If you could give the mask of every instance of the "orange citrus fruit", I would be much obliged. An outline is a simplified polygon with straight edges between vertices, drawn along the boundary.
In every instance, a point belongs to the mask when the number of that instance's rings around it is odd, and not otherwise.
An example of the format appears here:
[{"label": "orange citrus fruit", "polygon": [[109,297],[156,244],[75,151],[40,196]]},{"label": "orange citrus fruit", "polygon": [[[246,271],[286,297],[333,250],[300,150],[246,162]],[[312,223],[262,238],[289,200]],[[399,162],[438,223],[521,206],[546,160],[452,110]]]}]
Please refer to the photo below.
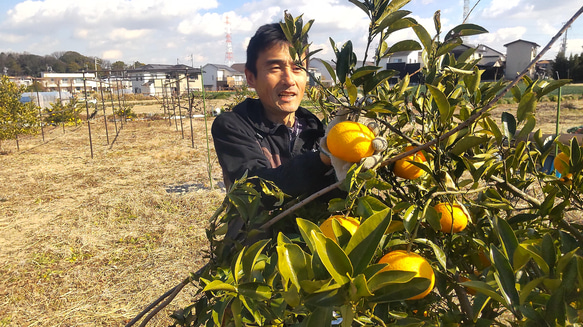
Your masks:
[{"label": "orange citrus fruit", "polygon": [[334,215],[325,220],[320,226],[320,229],[324,235],[333,240],[337,241],[336,237],[333,231],[332,223],[334,219],[342,226],[347,229],[352,236],[356,231],[359,226],[360,226],[360,222],[356,219],[352,217],[346,217],[342,215]]},{"label": "orange citrus fruit", "polygon": [[570,159],[568,155],[566,153],[562,152],[561,151],[555,158],[553,163],[556,171],[563,175],[568,171]]},{"label": "orange citrus fruit", "polygon": [[328,133],[326,142],[330,153],[336,157],[345,161],[354,163],[359,162],[362,158],[370,156],[374,153],[372,142],[375,137],[374,133],[366,126],[360,123],[351,121],[344,121],[333,126]]},{"label": "orange citrus fruit", "polygon": [[[393,170],[396,176],[406,179],[412,180],[420,177],[426,174],[427,172],[411,163],[412,162],[420,162],[418,163],[426,162],[426,158],[424,157],[423,153],[419,151],[419,152],[396,161]],[[404,151],[408,151],[414,148],[414,146],[408,146]]]},{"label": "orange citrus fruit", "polygon": [[453,204],[453,206],[448,203],[439,203],[433,207],[439,213],[441,213],[440,223],[441,225],[441,231],[445,233],[456,233],[460,232],[466,228],[468,221],[468,217],[466,213],[461,206],[457,204]]},{"label": "orange citrus fruit", "polygon": [[431,292],[435,283],[435,274],[430,264],[421,256],[415,253],[402,250],[396,250],[388,253],[379,260],[379,263],[385,263],[388,265],[380,271],[390,271],[394,270],[414,272],[416,273],[414,277],[422,277],[430,280],[430,285],[425,291],[415,296],[408,299],[409,300],[414,300],[423,298]]}]

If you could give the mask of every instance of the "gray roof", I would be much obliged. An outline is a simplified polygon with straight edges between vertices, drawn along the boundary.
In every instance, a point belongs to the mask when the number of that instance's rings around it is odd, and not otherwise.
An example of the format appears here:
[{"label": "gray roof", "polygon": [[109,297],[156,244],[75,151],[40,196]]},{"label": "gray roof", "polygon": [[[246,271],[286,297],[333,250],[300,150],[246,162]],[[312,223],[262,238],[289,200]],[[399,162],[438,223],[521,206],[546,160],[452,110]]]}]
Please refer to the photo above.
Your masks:
[{"label": "gray roof", "polygon": [[196,73],[200,73],[200,68],[196,68],[181,64],[174,65],[160,64],[146,64],[146,65],[138,67],[134,69],[129,69],[128,72],[164,72],[184,71],[188,70]]}]

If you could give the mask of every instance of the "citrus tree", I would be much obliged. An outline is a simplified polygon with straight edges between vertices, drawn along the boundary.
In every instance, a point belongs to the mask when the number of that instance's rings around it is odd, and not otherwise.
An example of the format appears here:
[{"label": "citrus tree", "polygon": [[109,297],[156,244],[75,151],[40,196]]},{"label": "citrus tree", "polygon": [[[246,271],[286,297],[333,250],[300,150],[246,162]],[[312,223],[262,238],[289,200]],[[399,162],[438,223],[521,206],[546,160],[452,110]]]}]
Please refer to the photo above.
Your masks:
[{"label": "citrus tree", "polygon": [[[288,199],[269,181],[243,177],[232,186],[223,203],[210,220],[207,236],[210,244],[209,263],[182,283],[197,282],[199,292],[193,304],[173,314],[177,325],[238,326],[297,326],[474,325],[574,326],[583,320],[583,272],[581,211],[583,207],[583,151],[575,138],[567,145],[542,140],[541,131],[536,129],[536,108],[538,100],[569,81],[536,81],[524,77],[525,90],[503,81],[483,83],[473,48],[456,57],[451,51],[462,43],[461,37],[487,32],[482,27],[465,23],[443,33],[438,12],[434,15],[436,34],[432,36],[402,9],[408,0],[351,1],[370,17],[368,44],[379,43],[372,56],[377,66],[359,66],[350,40],[339,47],[331,40],[336,66],[327,68],[337,85],[310,89],[309,94],[328,119],[338,109],[349,110],[353,120],[374,120],[389,146],[375,166],[367,170],[355,162],[343,180],[332,186],[346,191],[345,196],[333,199],[322,205],[310,197],[299,203]],[[403,50],[421,50],[423,63],[419,73],[421,84],[410,84],[410,75],[391,85],[388,81],[398,73],[378,67],[381,58]],[[313,24],[287,14],[282,25],[298,63],[307,52],[300,40]],[[489,109],[509,86],[518,106],[516,111],[493,118]],[[558,145],[561,152],[562,177],[540,171],[544,162]],[[389,47],[386,40],[395,30],[412,29],[419,40],[401,41]],[[244,222],[238,235],[225,233],[238,217]],[[276,204],[274,210],[263,210],[264,203]]]},{"label": "citrus tree", "polygon": [[59,99],[55,102],[50,104],[50,107],[44,108],[44,120],[46,124],[56,125],[60,124],[69,126],[74,125],[81,123],[80,114],[82,110],[82,107],[78,105],[77,98],[73,97],[67,102],[64,102]]},{"label": "citrus tree", "polygon": [[10,81],[7,76],[3,76],[0,80],[0,150],[2,141],[12,139],[17,139],[18,135],[32,134],[38,130],[38,109],[32,102],[24,103],[20,102],[21,95],[25,91],[26,87],[20,87],[15,83]]}]

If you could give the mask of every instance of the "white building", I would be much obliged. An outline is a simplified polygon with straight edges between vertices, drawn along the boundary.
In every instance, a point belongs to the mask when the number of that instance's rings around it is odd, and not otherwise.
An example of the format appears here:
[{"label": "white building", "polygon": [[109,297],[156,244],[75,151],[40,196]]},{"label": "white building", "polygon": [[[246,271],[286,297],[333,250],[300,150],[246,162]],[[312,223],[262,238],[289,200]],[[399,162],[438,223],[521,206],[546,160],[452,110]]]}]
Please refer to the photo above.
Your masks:
[{"label": "white building", "polygon": [[66,90],[73,93],[83,92],[86,86],[88,91],[97,89],[98,83],[95,77],[95,73],[62,73],[42,72],[41,75],[40,82],[47,90],[52,91]]},{"label": "white building", "polygon": [[202,91],[201,73],[199,68],[195,68],[181,64],[176,65],[152,64],[148,64],[131,70],[127,70],[125,76],[131,83],[131,88],[134,94],[144,94],[154,96],[164,96],[166,92],[170,92],[182,94],[190,90],[197,91]]},{"label": "white building", "polygon": [[[503,45],[507,48],[505,79],[513,79],[526,68],[531,61],[536,57],[539,45],[533,42],[520,39]],[[528,77],[534,77],[536,67],[531,67],[528,73]]]},{"label": "white building", "polygon": [[215,91],[233,89],[242,86],[247,82],[244,74],[233,68],[225,65],[217,64],[206,64],[203,68],[203,76],[204,86],[206,90]]}]

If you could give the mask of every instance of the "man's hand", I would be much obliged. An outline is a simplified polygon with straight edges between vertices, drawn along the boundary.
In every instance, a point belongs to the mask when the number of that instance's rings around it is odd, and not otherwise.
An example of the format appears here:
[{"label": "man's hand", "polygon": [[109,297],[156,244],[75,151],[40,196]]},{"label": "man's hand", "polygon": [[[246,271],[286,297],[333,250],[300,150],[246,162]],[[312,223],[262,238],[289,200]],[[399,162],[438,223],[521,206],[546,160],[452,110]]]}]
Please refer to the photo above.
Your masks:
[{"label": "man's hand", "polygon": [[[348,171],[353,163],[345,161],[334,156],[329,151],[327,145],[327,136],[329,131],[337,124],[348,119],[349,109],[339,109],[327,127],[325,136],[321,139],[320,144],[322,152],[330,158],[330,162],[334,169],[338,180],[344,180]],[[385,138],[380,137],[376,137],[372,142],[374,150],[374,154],[370,156],[361,159],[360,163],[364,169],[371,169],[381,162],[383,157],[379,154],[386,149],[388,144]],[[378,126],[375,122],[371,122],[366,126],[377,136],[379,132]]]}]

